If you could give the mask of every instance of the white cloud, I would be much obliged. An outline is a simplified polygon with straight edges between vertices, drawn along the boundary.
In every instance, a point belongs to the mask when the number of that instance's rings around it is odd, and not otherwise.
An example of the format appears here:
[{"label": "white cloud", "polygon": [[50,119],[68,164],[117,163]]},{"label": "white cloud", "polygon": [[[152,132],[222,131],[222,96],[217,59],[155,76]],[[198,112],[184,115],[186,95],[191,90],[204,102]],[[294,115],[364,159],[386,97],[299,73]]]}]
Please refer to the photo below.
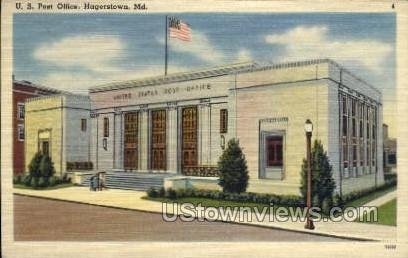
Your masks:
[{"label": "white cloud", "polygon": [[328,38],[328,28],[324,26],[320,26],[308,27],[300,26],[287,31],[282,34],[273,34],[265,36],[265,41],[270,44],[277,44],[285,46],[285,51],[280,58],[287,61],[314,58],[331,58],[338,61],[343,62],[357,63],[369,70],[378,72],[390,53],[392,52],[392,47],[388,44],[375,40],[332,40]]},{"label": "white cloud", "polygon": [[80,35],[78,36],[66,37],[58,41],[51,43],[47,43],[42,45],[34,51],[34,57],[38,60],[48,62],[56,66],[63,67],[79,67],[89,69],[96,72],[109,71],[114,71],[116,68],[113,63],[116,60],[122,56],[126,47],[124,43],[117,36],[101,35],[96,36]]},{"label": "white cloud", "polygon": [[235,61],[238,62],[245,62],[252,61],[253,59],[253,58],[249,50],[243,48],[241,49],[240,49],[237,55],[237,57]]},{"label": "white cloud", "polygon": [[[208,38],[205,34],[196,30],[192,30],[192,40],[188,42],[182,41],[175,38],[170,38],[168,42],[169,46],[173,51],[181,53],[188,53],[193,55],[209,64],[219,64],[225,62],[225,55],[214,47]],[[162,44],[164,44],[164,39],[162,38],[157,40]]]},{"label": "white cloud", "polygon": [[[119,37],[103,35],[97,36],[80,35],[72,37],[66,37],[55,42],[42,45],[34,51],[33,56],[38,60],[47,62],[54,66],[59,67],[57,71],[50,72],[38,80],[38,83],[59,89],[79,93],[86,94],[89,87],[117,81],[122,81],[136,79],[150,76],[161,75],[164,73],[162,66],[144,66],[140,69],[132,68],[127,69],[119,66],[117,61],[121,60],[127,51],[126,46]],[[171,73],[188,70],[189,68],[171,65],[168,71]],[[69,70],[72,68],[79,68],[80,72]]]}]

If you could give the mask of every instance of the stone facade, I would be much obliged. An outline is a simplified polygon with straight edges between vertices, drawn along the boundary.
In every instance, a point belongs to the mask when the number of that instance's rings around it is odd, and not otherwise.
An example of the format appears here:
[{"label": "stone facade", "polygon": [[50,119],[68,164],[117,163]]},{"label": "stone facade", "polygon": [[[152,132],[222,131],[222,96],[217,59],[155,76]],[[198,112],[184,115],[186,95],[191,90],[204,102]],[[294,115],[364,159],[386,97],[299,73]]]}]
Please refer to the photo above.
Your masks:
[{"label": "stone facade", "polygon": [[13,80],[13,89],[12,93],[13,95],[13,175],[20,175],[24,173],[25,169],[25,155],[24,151],[25,139],[25,101],[31,98],[40,96],[56,94],[60,93],[60,91],[50,88],[33,84],[28,81]]},{"label": "stone facade", "polygon": [[26,144],[25,148],[26,158],[26,165],[27,167],[35,153],[47,151],[53,162],[57,176],[63,176],[67,171],[67,162],[90,162],[90,133],[91,129],[90,122],[90,103],[88,97],[69,94],[58,94],[60,95],[47,96],[35,98],[28,100],[26,104]]},{"label": "stone facade", "polygon": [[[305,141],[304,124],[306,119],[310,119],[314,125],[313,138],[321,140],[333,167],[333,175],[336,181],[336,191],[343,194],[383,183],[382,148],[382,101],[380,92],[331,60],[324,59],[265,66],[260,66],[253,63],[222,67],[202,71],[161,76],[112,84],[90,89],[92,134],[90,156],[97,170],[124,170],[125,150],[125,128],[124,115],[130,112],[137,112],[139,120],[132,126],[137,126],[137,164],[133,172],[168,173],[182,175],[184,158],[188,157],[183,151],[183,110],[187,107],[196,107],[197,116],[196,141],[196,165],[202,168],[215,166],[226,142],[232,138],[238,138],[246,156],[250,175],[249,191],[274,193],[299,194],[300,167],[305,154]],[[152,147],[156,139],[152,139],[152,113],[156,110],[165,110],[165,152],[165,170],[152,169],[153,156]],[[344,95],[347,99],[347,110],[351,109],[352,103],[360,103],[370,114],[369,119],[361,121],[367,124],[358,136],[351,133],[354,118],[360,116],[347,116],[347,134],[342,135],[342,99]],[[220,130],[223,119],[227,119],[227,131]],[[227,110],[227,117],[223,118],[221,110]],[[110,136],[103,135],[107,129]],[[362,137],[367,134],[368,138]]]}]

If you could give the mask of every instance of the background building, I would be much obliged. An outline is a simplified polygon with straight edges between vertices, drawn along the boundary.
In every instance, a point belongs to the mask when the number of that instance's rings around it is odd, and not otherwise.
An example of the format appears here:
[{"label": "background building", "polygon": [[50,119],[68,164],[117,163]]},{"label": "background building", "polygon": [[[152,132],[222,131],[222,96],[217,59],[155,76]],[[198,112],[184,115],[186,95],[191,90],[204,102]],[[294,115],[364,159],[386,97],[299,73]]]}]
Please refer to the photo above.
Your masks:
[{"label": "background building", "polygon": [[33,84],[28,81],[20,81],[14,80],[14,76],[13,79],[13,144],[13,174],[18,175],[23,173],[25,169],[25,158],[24,147],[26,135],[25,134],[25,101],[30,98],[46,95],[58,94],[60,91],[50,88]]},{"label": "background building", "polygon": [[214,169],[227,141],[232,138],[238,138],[246,156],[250,177],[248,191],[284,194],[299,194],[300,178],[300,168],[306,151],[304,125],[306,118],[314,123],[313,139],[319,139],[326,150],[333,168],[333,176],[336,182],[336,191],[341,194],[383,184],[382,99],[380,92],[331,60],[320,59],[263,66],[252,63],[240,64],[193,72],[154,77],[138,80],[115,83],[90,89],[92,134],[91,141],[91,158],[97,171],[127,171],[141,173],[160,173],[185,176],[181,179],[203,185],[209,182],[216,188],[216,181],[188,176],[214,176]]},{"label": "background building", "polygon": [[56,176],[63,176],[69,169],[91,169],[90,159],[90,148],[89,144],[90,132],[89,120],[90,106],[89,98],[85,96],[69,94],[57,94],[59,95],[46,96],[28,99],[26,102],[26,144],[25,149],[26,155],[25,159],[27,167],[36,152],[41,152],[50,156],[54,164],[56,172]]},{"label": "background building", "polygon": [[394,138],[389,138],[388,133],[388,126],[387,124],[383,124],[383,136],[384,142],[383,147],[384,169],[384,173],[396,173],[397,163],[397,140]]}]

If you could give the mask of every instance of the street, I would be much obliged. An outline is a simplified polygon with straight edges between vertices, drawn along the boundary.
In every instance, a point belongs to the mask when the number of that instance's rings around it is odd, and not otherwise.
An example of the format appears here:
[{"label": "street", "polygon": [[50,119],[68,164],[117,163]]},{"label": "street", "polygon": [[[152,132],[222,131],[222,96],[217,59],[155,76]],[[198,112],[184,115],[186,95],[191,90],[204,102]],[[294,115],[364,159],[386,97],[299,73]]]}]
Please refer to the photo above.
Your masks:
[{"label": "street", "polygon": [[348,241],[344,239],[307,234],[275,229],[219,222],[182,222],[178,220],[174,222],[167,222],[163,221],[161,214],[95,206],[91,205],[45,199],[18,195],[14,195],[14,233],[16,241]]}]

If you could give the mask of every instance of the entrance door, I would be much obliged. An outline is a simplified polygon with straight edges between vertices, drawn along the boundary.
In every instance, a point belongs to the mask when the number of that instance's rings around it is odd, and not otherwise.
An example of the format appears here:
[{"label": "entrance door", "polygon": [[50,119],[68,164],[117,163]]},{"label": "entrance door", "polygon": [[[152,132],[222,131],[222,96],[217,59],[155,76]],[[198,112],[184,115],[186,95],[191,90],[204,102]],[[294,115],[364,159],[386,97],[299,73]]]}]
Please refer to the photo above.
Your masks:
[{"label": "entrance door", "polygon": [[49,141],[47,140],[42,140],[41,143],[41,153],[44,155],[49,156]]},{"label": "entrance door", "polygon": [[151,148],[151,169],[156,170],[166,170],[166,110],[153,110],[152,113],[152,124],[151,137],[152,141]]},{"label": "entrance door", "polygon": [[198,120],[197,107],[188,107],[182,109],[182,168],[186,167],[197,166],[197,140]]},{"label": "entrance door", "polygon": [[131,113],[126,113],[125,115],[124,128],[125,126],[124,139],[124,170],[137,170],[138,168],[138,112],[133,112]]}]

